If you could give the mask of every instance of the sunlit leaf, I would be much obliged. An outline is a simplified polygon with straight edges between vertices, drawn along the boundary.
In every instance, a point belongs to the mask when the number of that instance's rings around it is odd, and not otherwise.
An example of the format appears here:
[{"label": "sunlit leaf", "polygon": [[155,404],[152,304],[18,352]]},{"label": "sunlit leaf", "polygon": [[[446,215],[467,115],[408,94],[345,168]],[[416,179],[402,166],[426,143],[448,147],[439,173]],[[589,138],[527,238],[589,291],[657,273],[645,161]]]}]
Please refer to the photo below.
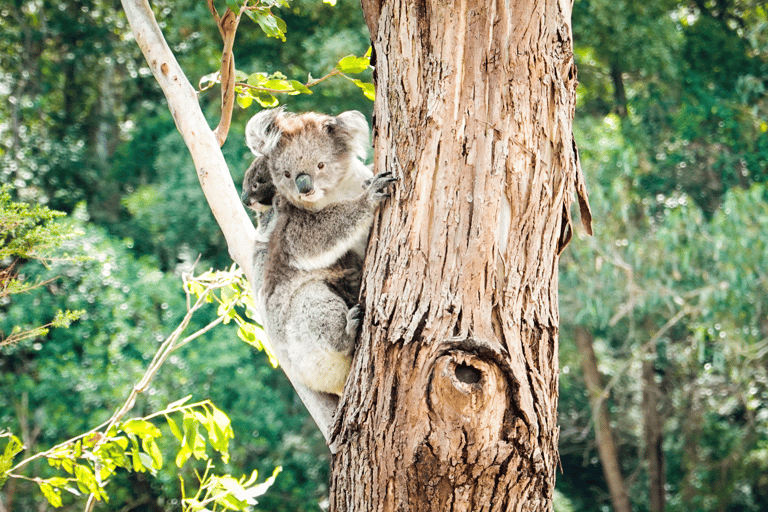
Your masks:
[{"label": "sunlit leaf", "polygon": [[180,442],[182,442],[183,438],[182,434],[176,423],[173,419],[166,415],[165,417],[171,431],[174,436]]},{"label": "sunlit leaf", "polygon": [[353,55],[350,55],[343,58],[337,63],[336,68],[343,73],[354,74],[360,73],[369,68],[370,64],[369,58],[362,57],[357,57]]},{"label": "sunlit leaf", "polygon": [[246,109],[251,106],[252,102],[253,104],[253,98],[249,95],[245,95],[239,94],[236,96],[236,100],[238,104],[241,108]]},{"label": "sunlit leaf", "polygon": [[290,83],[294,90],[299,93],[304,94],[313,94],[311,90],[303,84],[300,82],[296,80],[291,80]]},{"label": "sunlit leaf", "polygon": [[350,79],[356,85],[361,88],[363,93],[369,100],[374,101],[375,99],[375,86],[371,83],[364,82],[360,80],[356,79]]},{"label": "sunlit leaf", "polygon": [[142,419],[132,419],[122,424],[122,430],[129,434],[135,434],[142,438],[147,437],[151,437],[155,438],[161,436],[161,431],[151,423]]},{"label": "sunlit leaf", "polygon": [[61,491],[50,484],[43,481],[37,482],[42,493],[48,501],[53,507],[61,507],[62,505]]},{"label": "sunlit leaf", "polygon": [[262,107],[266,108],[270,108],[278,106],[279,102],[277,98],[273,95],[269,93],[261,91],[254,91],[253,94],[254,98]]}]

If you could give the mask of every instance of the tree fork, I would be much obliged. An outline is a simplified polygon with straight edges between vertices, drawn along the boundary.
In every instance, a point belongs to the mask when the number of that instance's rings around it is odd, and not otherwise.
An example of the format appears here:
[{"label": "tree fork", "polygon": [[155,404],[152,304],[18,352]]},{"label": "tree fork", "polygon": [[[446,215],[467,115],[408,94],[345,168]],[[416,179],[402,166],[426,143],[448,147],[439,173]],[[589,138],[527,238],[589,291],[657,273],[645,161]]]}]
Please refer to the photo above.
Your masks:
[{"label": "tree fork", "polygon": [[576,190],[585,227],[591,232],[589,208],[572,133],[576,80],[570,23],[571,2],[564,0],[502,2],[363,0],[364,15],[371,31],[376,62],[377,95],[374,109],[375,171],[392,171],[400,180],[372,230],[363,285],[366,317],[352,371],[331,433],[333,457],[331,511],[550,510],[558,458],[556,420],[558,373],[557,260],[571,236],[571,190]]}]

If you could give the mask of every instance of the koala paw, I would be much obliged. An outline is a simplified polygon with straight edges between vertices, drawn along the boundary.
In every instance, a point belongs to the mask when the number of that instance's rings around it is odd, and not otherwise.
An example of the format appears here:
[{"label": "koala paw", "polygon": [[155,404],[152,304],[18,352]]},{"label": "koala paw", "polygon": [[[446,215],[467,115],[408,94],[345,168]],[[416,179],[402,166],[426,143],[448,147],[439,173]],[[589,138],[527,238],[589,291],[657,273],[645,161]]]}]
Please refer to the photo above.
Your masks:
[{"label": "koala paw", "polygon": [[347,319],[346,332],[348,336],[351,340],[355,340],[357,336],[362,319],[364,314],[364,310],[362,304],[358,304],[349,309],[347,315]]},{"label": "koala paw", "polygon": [[372,178],[367,190],[369,199],[375,204],[379,204],[385,197],[390,197],[390,193],[386,190],[389,184],[397,180],[391,172],[383,172]]}]

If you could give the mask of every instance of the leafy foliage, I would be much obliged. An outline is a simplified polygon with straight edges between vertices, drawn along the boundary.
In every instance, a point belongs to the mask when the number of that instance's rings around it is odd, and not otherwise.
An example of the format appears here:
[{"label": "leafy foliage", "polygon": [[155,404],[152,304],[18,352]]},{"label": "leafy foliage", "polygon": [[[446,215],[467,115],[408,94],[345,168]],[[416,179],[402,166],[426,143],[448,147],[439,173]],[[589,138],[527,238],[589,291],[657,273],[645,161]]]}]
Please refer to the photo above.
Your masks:
[{"label": "leafy foliage", "polygon": [[[43,262],[49,261],[55,248],[64,242],[77,236],[79,232],[61,223],[53,222],[63,214],[40,205],[35,206],[11,201],[10,186],[2,186],[0,190],[0,301],[7,303],[11,295],[28,292],[45,284],[40,281],[34,283],[26,282],[23,276],[19,276],[15,270],[19,261],[33,259]],[[0,347],[17,343],[25,339],[34,338],[47,334],[50,327],[67,327],[81,315],[82,311],[59,310],[47,324],[41,326],[24,328],[16,324],[6,337],[0,329]]]},{"label": "leafy foliage", "polygon": [[666,419],[665,451],[670,510],[717,510],[727,505],[736,510],[759,510],[766,497],[762,474],[768,471],[761,442],[768,430],[768,375],[765,364],[768,356],[768,336],[763,319],[768,300],[768,283],[761,269],[768,268],[768,255],[763,234],[768,227],[768,192],[762,183],[746,189],[735,188],[726,193],[722,206],[708,222],[703,211],[685,194],[649,199],[632,187],[633,168],[637,158],[623,141],[617,117],[598,124],[583,120],[577,125],[592,135],[581,147],[584,160],[593,162],[591,198],[594,217],[602,219],[594,240],[582,239],[568,249],[563,265],[563,360],[567,370],[562,379],[561,418],[565,427],[561,439],[564,465],[568,495],[586,508],[601,497],[601,472],[594,450],[583,436],[590,425],[589,407],[579,380],[579,361],[570,336],[575,325],[586,326],[595,335],[595,347],[610,395],[610,408],[626,477],[635,486],[630,492],[636,507],[648,507],[643,498],[647,484],[643,462],[632,454],[643,443],[641,430],[644,420],[639,386],[641,363],[650,351],[663,394],[661,408]]},{"label": "leafy foliage", "polygon": [[[45,457],[51,467],[58,469],[66,476],[33,479],[50,504],[55,507],[63,506],[62,489],[78,497],[81,493],[91,495],[97,500],[109,501],[107,485],[118,469],[156,474],[163,466],[163,453],[158,444],[163,432],[147,419],[163,415],[170,430],[178,441],[180,448],[175,458],[176,466],[181,469],[192,455],[196,460],[208,460],[204,476],[200,480],[200,487],[196,496],[204,495],[203,500],[182,498],[185,511],[212,510],[207,508],[212,502],[214,511],[218,505],[228,510],[243,510],[257,503],[255,498],[264,494],[272,484],[280,468],[265,482],[256,485],[258,472],[254,470],[250,477],[237,479],[229,475],[218,476],[210,473],[214,466],[209,460],[208,445],[219,454],[224,463],[229,459],[228,445],[234,435],[229,418],[209,401],[186,405],[189,396],[146,418],[134,418],[122,423],[112,423],[104,434],[97,429],[61,444],[45,452],[26,459],[11,467],[11,461],[23,448],[18,438],[9,434],[3,457],[0,461],[3,481],[9,476],[14,477],[13,471],[37,458]],[[182,414],[183,433],[170,416]],[[207,433],[207,440],[200,432],[201,428]],[[186,490],[181,478],[182,496]]]}]

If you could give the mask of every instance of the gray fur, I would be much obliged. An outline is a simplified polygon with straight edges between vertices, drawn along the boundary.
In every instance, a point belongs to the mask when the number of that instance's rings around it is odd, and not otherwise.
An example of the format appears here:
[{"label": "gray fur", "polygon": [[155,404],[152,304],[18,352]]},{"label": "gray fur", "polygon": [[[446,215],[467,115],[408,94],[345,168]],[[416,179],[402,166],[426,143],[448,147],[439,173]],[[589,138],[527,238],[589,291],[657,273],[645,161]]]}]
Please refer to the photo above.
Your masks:
[{"label": "gray fur", "polygon": [[269,172],[266,158],[262,156],[256,156],[252,164],[246,171],[244,178],[241,197],[243,204],[248,208],[252,209],[257,212],[264,210],[264,207],[271,208],[276,191]]},{"label": "gray fur", "polygon": [[362,263],[375,207],[386,196],[385,189],[393,179],[390,174],[373,177],[370,169],[359,159],[364,157],[368,139],[368,127],[362,114],[352,111],[333,117],[310,113],[295,116],[277,109],[257,114],[249,123],[246,132],[248,146],[258,157],[245,177],[243,199],[249,204],[259,204],[258,196],[267,194],[263,168],[268,169],[275,190],[274,217],[268,221],[270,234],[258,303],[263,313],[266,330],[282,366],[293,382],[322,393],[341,394],[349,369],[362,311],[357,303],[361,279]]}]

